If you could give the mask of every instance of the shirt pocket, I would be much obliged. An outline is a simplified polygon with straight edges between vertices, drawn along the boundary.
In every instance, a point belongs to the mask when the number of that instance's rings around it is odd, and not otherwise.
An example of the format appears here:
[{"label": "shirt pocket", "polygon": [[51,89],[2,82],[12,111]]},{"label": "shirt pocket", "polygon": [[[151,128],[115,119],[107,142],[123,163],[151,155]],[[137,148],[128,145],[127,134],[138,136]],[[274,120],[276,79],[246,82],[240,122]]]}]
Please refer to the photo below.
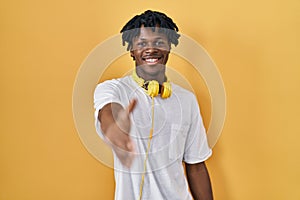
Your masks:
[{"label": "shirt pocket", "polygon": [[183,158],[184,151],[185,147],[185,143],[187,135],[188,130],[188,126],[186,125],[172,124],[171,129],[171,133],[169,151],[169,159],[171,160],[175,160],[179,159],[182,160]]}]

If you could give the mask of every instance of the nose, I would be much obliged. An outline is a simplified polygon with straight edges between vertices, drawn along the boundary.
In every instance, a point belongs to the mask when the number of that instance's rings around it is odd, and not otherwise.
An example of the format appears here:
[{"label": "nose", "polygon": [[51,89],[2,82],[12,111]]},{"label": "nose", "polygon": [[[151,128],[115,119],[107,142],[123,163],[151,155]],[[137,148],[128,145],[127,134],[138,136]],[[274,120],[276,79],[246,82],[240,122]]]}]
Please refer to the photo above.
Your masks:
[{"label": "nose", "polygon": [[146,49],[145,52],[148,53],[153,53],[158,51],[158,50],[154,44],[150,43],[151,44],[148,44]]}]

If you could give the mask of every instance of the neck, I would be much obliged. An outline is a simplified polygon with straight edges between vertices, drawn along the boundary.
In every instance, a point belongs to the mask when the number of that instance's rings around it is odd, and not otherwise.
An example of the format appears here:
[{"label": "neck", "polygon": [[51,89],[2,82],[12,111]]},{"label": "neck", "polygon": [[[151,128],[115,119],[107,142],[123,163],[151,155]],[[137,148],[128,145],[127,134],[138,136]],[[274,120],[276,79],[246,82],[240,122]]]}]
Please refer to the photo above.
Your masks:
[{"label": "neck", "polygon": [[151,73],[147,73],[142,69],[138,67],[136,67],[136,72],[138,76],[139,77],[145,80],[146,81],[148,81],[155,80],[159,82],[159,84],[161,84],[166,81],[167,81],[167,78],[165,74],[165,68],[160,71],[156,73],[150,74]]}]

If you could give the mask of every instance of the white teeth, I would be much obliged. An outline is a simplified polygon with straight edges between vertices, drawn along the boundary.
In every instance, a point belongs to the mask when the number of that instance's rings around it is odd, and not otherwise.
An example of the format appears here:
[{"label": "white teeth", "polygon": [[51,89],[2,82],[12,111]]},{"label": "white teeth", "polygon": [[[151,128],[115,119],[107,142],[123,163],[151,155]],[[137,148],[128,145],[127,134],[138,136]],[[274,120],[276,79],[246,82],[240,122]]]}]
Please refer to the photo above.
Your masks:
[{"label": "white teeth", "polygon": [[146,62],[151,63],[157,62],[159,60],[156,58],[152,58],[150,59],[146,59]]}]

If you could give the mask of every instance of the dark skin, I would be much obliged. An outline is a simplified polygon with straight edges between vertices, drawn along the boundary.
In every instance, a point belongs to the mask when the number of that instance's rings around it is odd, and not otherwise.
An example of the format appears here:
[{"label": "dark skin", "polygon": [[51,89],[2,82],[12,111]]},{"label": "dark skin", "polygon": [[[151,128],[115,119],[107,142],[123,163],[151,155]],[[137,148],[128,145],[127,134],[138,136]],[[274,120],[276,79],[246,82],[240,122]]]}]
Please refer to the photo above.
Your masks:
[{"label": "dark skin", "polygon": [[131,125],[130,118],[129,119],[130,114],[133,110],[136,104],[135,100],[130,102],[127,108],[123,108],[120,104],[115,103],[111,103],[104,106],[99,112],[98,118],[101,123],[101,127],[102,131],[106,138],[108,142],[114,150],[121,163],[129,169],[134,158],[135,148],[134,144],[129,135]]},{"label": "dark skin", "polygon": [[195,200],[212,200],[213,198],[212,190],[211,185],[209,174],[206,167],[205,162],[202,162],[194,164],[189,164],[185,163],[187,179],[189,184],[190,190],[194,199]]},{"label": "dark skin", "polygon": [[[134,38],[132,42],[132,48],[130,52],[131,56],[135,61],[137,75],[145,80],[156,80],[160,83],[164,82],[166,78],[165,73],[165,66],[167,62],[170,50],[170,45],[168,38],[162,33],[156,31],[154,32],[149,28],[141,27],[140,35]],[[109,143],[112,147],[123,165],[129,168],[131,165],[134,158],[135,146],[129,135],[131,125],[130,118],[130,114],[134,109],[136,104],[136,100],[132,100],[129,105],[125,108],[118,104],[114,103],[105,105],[99,112],[98,118],[101,122],[101,128]],[[191,193],[195,200],[213,200],[211,184],[208,172],[204,162],[193,164],[185,163],[187,178]]]},{"label": "dark skin", "polygon": [[170,43],[166,35],[157,31],[153,32],[151,28],[147,28],[141,27],[139,36],[135,37],[132,42],[132,48],[130,52],[131,56],[135,59],[136,71],[137,75],[147,81],[150,80],[157,80],[161,84],[166,80],[165,71],[165,66],[167,62],[169,56],[170,48]]}]

